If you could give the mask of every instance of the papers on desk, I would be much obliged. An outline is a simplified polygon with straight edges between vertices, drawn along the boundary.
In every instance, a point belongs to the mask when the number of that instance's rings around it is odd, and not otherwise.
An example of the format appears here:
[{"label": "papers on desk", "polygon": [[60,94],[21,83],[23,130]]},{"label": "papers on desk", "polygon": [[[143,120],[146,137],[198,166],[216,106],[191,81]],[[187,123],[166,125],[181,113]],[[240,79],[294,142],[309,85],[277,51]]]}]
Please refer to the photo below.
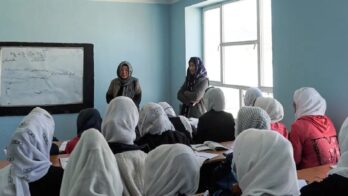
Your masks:
[{"label": "papers on desk", "polygon": [[59,151],[61,152],[65,151],[68,141],[66,141],[62,142],[62,143],[59,147]]},{"label": "papers on desk", "polygon": [[219,154],[216,154],[204,152],[194,152],[197,157],[200,157],[206,159],[211,159],[215,157],[219,156]]},{"label": "papers on desk", "polygon": [[216,142],[210,141],[206,141],[202,144],[195,144],[191,145],[191,147],[194,151],[198,151],[213,150],[217,150],[215,151],[222,150],[229,150],[229,149],[222,145]]},{"label": "papers on desk", "polygon": [[62,168],[65,169],[67,164],[68,164],[69,157],[61,157],[59,158]]}]

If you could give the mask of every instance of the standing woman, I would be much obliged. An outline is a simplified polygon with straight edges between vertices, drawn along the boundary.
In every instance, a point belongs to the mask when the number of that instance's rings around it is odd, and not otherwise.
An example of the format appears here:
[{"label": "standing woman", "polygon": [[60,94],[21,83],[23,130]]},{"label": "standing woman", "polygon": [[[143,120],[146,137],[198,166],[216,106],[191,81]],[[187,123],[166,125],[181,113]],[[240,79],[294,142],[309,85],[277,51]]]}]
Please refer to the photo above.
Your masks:
[{"label": "standing woman", "polygon": [[118,96],[126,96],[132,99],[138,108],[141,101],[141,89],[140,84],[138,79],[132,76],[133,69],[130,63],[126,61],[122,61],[118,66],[117,70],[117,74],[118,78],[113,79],[110,84],[109,88],[106,94],[106,100],[108,104],[113,98],[114,98]]},{"label": "standing woman", "polygon": [[199,118],[202,114],[206,112],[202,99],[206,89],[208,88],[209,82],[207,77],[207,73],[202,61],[199,57],[191,57],[189,61],[189,66],[187,72],[186,78],[184,83],[180,89],[177,94],[177,98],[183,103],[181,111],[181,114],[188,117],[192,117]]},{"label": "standing woman", "polygon": [[291,131],[289,137],[289,139],[293,145],[295,161],[298,169],[302,169],[327,164],[336,164],[340,156],[340,153],[337,141],[336,130],[332,122],[329,117],[325,115],[326,107],[326,102],[314,88],[304,87],[295,91],[293,99],[294,103],[296,121],[291,126]]}]

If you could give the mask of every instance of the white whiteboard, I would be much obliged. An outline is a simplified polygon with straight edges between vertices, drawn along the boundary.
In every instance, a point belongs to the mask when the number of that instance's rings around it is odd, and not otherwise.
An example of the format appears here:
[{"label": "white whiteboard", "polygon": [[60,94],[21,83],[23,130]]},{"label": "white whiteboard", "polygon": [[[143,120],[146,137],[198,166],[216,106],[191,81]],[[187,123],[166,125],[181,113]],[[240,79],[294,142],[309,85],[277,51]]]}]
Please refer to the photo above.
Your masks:
[{"label": "white whiteboard", "polygon": [[83,75],[84,55],[83,47],[34,47],[15,47],[8,46],[0,48],[0,107],[40,105],[74,104],[83,102]]}]

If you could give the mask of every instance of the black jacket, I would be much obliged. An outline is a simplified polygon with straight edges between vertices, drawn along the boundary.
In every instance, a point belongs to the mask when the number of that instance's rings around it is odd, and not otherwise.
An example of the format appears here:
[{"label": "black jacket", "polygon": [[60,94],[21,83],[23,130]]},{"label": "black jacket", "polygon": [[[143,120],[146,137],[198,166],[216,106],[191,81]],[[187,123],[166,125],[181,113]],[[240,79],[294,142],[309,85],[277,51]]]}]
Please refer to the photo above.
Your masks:
[{"label": "black jacket", "polygon": [[147,134],[140,138],[138,139],[140,140],[135,141],[136,144],[140,146],[145,146],[145,148],[141,149],[146,153],[163,144],[171,144],[180,143],[188,145],[190,145],[190,139],[184,134],[178,131],[173,131],[169,130],[164,132],[160,135],[157,135]]},{"label": "black jacket", "polygon": [[205,141],[213,141],[218,142],[229,141],[233,141],[235,138],[234,134],[235,130],[234,126],[235,126],[234,118],[233,118],[232,114],[222,111],[217,112],[213,110],[210,111],[202,115],[199,119],[196,138],[194,140],[198,143],[202,143]]},{"label": "black jacket", "polygon": [[344,196],[348,195],[348,178],[335,174],[331,175],[330,175],[322,181],[320,182],[314,182],[308,185],[303,187],[300,191],[302,196]]},{"label": "black jacket", "polygon": [[54,196],[59,196],[64,170],[60,167],[50,166],[49,170],[48,170],[47,174],[40,179],[36,181],[32,182],[29,183],[29,187],[31,195],[32,196],[41,196],[45,195]]}]

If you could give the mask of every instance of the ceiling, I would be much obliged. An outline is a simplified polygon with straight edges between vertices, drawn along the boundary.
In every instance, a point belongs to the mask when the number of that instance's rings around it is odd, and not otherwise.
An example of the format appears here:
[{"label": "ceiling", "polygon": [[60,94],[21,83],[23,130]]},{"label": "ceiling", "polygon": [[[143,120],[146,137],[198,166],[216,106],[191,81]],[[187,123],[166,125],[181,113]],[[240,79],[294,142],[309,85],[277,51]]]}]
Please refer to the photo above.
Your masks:
[{"label": "ceiling", "polygon": [[176,2],[180,0],[90,0],[92,1],[109,2],[119,2],[136,3],[141,3],[158,4],[171,4]]}]

